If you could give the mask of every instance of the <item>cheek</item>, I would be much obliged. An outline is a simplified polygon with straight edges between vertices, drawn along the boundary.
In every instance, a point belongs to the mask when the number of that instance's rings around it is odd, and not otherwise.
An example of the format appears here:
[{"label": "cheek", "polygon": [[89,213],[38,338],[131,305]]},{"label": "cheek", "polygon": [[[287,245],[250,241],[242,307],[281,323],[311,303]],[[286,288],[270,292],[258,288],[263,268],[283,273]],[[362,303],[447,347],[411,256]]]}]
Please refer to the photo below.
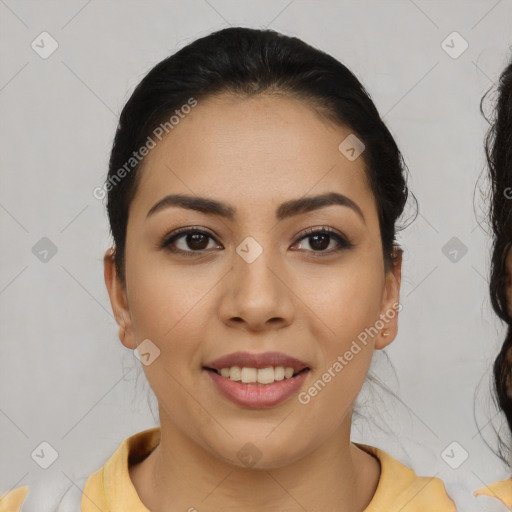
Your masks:
[{"label": "cheek", "polygon": [[198,313],[207,298],[205,294],[215,285],[215,278],[212,272],[208,274],[198,266],[192,268],[168,262],[163,254],[153,258],[151,254],[142,251],[133,251],[131,259],[127,261],[127,280],[129,304],[134,330],[143,336],[163,340],[176,338],[178,332],[183,329],[182,325],[189,325],[192,319],[198,320]]},{"label": "cheek", "polygon": [[159,349],[159,354],[154,363],[144,366],[144,371],[151,386],[159,400],[168,395],[179,396],[181,386],[190,387],[200,370],[201,363],[199,347],[204,340],[204,334],[207,329],[207,291],[215,285],[213,280],[211,284],[195,277],[190,279],[191,272],[185,272],[177,266],[173,268],[169,265],[156,266],[148,263],[147,259],[134,257],[127,266],[127,281],[129,305],[134,335],[137,343],[148,338]]},{"label": "cheek", "polygon": [[370,266],[364,263],[360,264],[342,264],[336,269],[317,271],[308,275],[308,277],[297,282],[297,286],[301,288],[300,297],[304,297],[304,302],[311,311],[309,315],[318,327],[317,336],[335,341],[336,349],[341,349],[346,342],[374,323],[379,318],[384,282],[384,276],[378,272],[378,265]]},{"label": "cheek", "polygon": [[[365,261],[359,264],[342,266],[336,271],[312,276],[307,280],[302,281],[302,296],[310,297],[306,302],[308,309],[309,326],[321,354],[317,377],[322,381],[317,384],[323,397],[318,400],[317,406],[332,401],[340,415],[349,403],[354,400],[364,381],[372,358],[375,332],[372,328],[379,318],[384,278],[378,271],[378,264],[371,267]],[[317,391],[311,390],[313,395]]]},{"label": "cheek", "polygon": [[[170,273],[146,266],[138,269],[127,278],[128,289],[134,290],[130,300],[130,311],[137,344],[148,338],[156,346],[159,352],[158,356],[151,364],[142,366],[147,379],[160,404],[177,423],[184,422],[184,410],[189,414],[196,407],[185,390],[193,389],[201,368],[200,349],[206,330],[204,304],[201,300],[206,290],[187,281],[176,272]],[[202,415],[199,407],[195,414]]]}]

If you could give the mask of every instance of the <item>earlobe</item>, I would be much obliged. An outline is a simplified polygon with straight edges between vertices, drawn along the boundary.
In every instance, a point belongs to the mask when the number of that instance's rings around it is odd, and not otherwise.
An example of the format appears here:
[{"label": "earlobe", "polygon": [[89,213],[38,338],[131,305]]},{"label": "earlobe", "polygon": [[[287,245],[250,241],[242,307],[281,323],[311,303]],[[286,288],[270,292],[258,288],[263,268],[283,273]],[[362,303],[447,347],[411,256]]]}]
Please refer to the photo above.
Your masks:
[{"label": "earlobe", "polygon": [[398,316],[401,306],[399,302],[400,294],[401,275],[402,255],[402,251],[399,247],[395,247],[393,257],[393,265],[392,269],[388,271],[386,275],[385,286],[379,325],[382,327],[375,340],[375,348],[379,350],[386,348],[396,337],[398,330]]},{"label": "earlobe", "polygon": [[123,345],[134,350],[136,346],[134,339],[130,313],[127,299],[126,288],[119,277],[117,273],[115,262],[115,248],[110,248],[105,252],[104,259],[104,277],[110,300],[112,309],[117,323],[119,327],[119,338]]},{"label": "earlobe", "polygon": [[375,339],[375,350],[381,350],[385,348],[390,345],[395,338],[397,333],[397,328],[393,327],[386,327],[381,330]]}]

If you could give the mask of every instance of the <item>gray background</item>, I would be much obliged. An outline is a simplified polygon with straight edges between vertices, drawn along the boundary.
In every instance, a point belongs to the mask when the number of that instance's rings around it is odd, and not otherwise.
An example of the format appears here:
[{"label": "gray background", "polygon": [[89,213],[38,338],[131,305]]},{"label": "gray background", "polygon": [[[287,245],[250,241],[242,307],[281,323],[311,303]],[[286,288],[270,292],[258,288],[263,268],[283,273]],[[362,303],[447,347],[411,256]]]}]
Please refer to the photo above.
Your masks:
[{"label": "gray background", "polygon": [[[479,102],[506,63],[512,41],[512,1],[376,1],[278,0],[253,2],[229,0],[151,1],[0,1],[0,104],[1,108],[0,267],[0,492],[56,472],[73,480],[97,470],[127,436],[156,424],[156,404],[135,355],[120,344],[103,280],[102,256],[110,241],[104,204],[93,197],[92,190],[102,184],[118,115],[133,88],[157,62],[198,37],[229,25],[272,28],[297,37],[332,54],[352,69],[368,89],[403,153],[410,170],[409,186],[419,200],[419,217],[400,235],[404,256],[399,335],[387,352],[395,368],[397,378],[384,358],[377,356],[373,370],[401,397],[397,402],[375,388],[364,386],[361,419],[354,425],[353,440],[379,446],[421,474],[440,476],[465,510],[482,506],[467,503],[460,486],[473,490],[510,474],[483,442],[496,443],[490,418],[496,415],[489,398],[490,368],[505,331],[492,311],[488,297],[489,240],[481,191],[486,191],[482,140],[487,126],[479,111]],[[45,440],[60,454],[50,469],[39,468],[30,455]],[[45,60],[30,46],[44,30],[58,42],[58,49]],[[45,236],[58,250],[42,262],[32,249]],[[443,450],[456,440],[452,460],[470,457],[455,470],[442,457]],[[468,49],[455,59],[445,51],[447,43],[458,54],[464,41],[446,37],[455,30],[468,42]],[[444,254],[456,247],[456,261]]]}]

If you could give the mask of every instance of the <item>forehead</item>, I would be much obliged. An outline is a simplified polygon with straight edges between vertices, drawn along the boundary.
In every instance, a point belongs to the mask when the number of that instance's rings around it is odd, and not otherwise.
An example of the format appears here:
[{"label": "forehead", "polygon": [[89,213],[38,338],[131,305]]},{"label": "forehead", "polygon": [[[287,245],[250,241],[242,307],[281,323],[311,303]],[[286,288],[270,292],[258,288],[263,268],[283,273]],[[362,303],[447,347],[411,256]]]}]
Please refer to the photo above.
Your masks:
[{"label": "forehead", "polygon": [[228,203],[258,204],[282,202],[286,197],[293,198],[334,191],[351,197],[363,209],[375,209],[374,197],[368,185],[363,157],[350,162],[338,148],[341,142],[352,133],[350,129],[328,121],[304,101],[281,95],[259,95],[249,98],[221,95],[198,101],[196,107],[177,124],[150,152],[143,163],[135,197],[132,206],[149,209],[153,203],[167,193],[182,193],[226,199]]}]

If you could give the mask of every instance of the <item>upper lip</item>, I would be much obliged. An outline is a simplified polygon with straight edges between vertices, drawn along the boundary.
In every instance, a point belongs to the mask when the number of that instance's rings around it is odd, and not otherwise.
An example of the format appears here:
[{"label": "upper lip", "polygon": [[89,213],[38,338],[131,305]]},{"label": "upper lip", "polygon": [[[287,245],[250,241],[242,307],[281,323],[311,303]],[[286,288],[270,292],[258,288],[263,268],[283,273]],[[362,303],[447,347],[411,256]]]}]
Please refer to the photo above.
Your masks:
[{"label": "upper lip", "polygon": [[298,359],[279,352],[266,352],[257,354],[246,352],[236,352],[221,357],[204,365],[205,368],[209,368],[217,370],[234,366],[254,368],[260,369],[272,366],[276,367],[280,366],[293,368],[296,373],[308,367],[306,363]]}]

